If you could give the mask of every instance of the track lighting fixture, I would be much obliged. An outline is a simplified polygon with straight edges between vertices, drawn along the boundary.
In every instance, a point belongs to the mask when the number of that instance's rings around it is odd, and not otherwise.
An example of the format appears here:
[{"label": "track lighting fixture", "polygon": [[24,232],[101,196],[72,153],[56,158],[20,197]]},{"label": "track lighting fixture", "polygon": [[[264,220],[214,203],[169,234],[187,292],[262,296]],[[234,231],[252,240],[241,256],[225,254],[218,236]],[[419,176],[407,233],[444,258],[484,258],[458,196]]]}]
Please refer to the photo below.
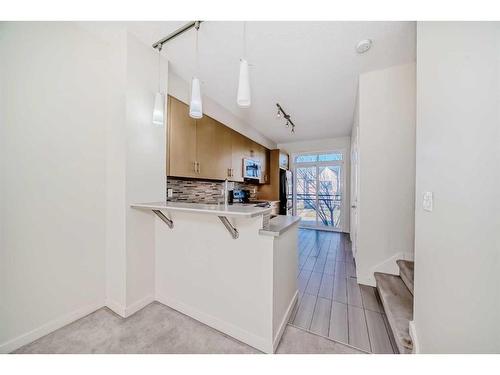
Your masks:
[{"label": "track lighting fixture", "polygon": [[277,104],[276,102],[277,109],[278,107],[277,117],[278,119],[282,117],[285,119],[286,119],[286,128],[290,128],[291,126],[291,133],[294,134],[295,132],[295,125],[291,119],[291,116],[285,112],[278,102]]}]

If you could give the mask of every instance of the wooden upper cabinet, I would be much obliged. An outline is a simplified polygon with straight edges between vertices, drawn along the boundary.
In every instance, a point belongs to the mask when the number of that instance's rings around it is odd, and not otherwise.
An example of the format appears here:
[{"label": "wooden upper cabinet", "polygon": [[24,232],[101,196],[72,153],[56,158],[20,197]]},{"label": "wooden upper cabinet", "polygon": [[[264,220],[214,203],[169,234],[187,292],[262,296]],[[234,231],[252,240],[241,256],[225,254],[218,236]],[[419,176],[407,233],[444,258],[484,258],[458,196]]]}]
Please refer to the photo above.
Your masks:
[{"label": "wooden upper cabinet", "polygon": [[233,130],[219,123],[219,128],[220,134],[218,137],[218,146],[221,150],[220,160],[220,167],[223,169],[222,174],[222,179],[233,180],[232,155],[232,148]]},{"label": "wooden upper cabinet", "polygon": [[197,177],[196,168],[196,121],[189,116],[189,107],[184,103],[170,96],[168,98],[168,155],[167,174],[171,176],[184,177]]},{"label": "wooden upper cabinet", "polygon": [[269,152],[266,148],[206,115],[197,121],[189,116],[189,106],[173,97],[168,96],[168,128],[167,139],[168,143],[167,164],[167,175],[178,177],[189,177],[222,180],[227,179],[240,182],[244,181],[243,174],[243,158],[249,158],[260,161],[262,169],[262,176],[259,183],[269,183],[268,172]]},{"label": "wooden upper cabinet", "polygon": [[249,154],[249,147],[248,139],[237,132],[232,130],[231,138],[231,142],[232,152],[231,151],[232,159],[232,171],[230,179],[233,181],[243,181],[243,158]]},{"label": "wooden upper cabinet", "polygon": [[204,115],[201,119],[197,120],[196,134],[197,154],[197,167],[198,176],[202,178],[220,179],[221,180],[229,178],[229,169],[231,166],[231,149],[229,129],[212,118]]}]

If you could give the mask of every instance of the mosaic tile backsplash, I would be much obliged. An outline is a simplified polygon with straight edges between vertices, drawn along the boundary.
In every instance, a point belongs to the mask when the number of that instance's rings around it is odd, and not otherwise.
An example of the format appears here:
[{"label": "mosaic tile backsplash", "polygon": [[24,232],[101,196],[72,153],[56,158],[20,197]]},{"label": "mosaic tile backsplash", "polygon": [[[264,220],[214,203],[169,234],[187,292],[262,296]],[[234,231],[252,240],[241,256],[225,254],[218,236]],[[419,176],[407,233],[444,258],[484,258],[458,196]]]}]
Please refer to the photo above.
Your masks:
[{"label": "mosaic tile backsplash", "polygon": [[[221,191],[225,182],[221,181],[202,180],[185,178],[171,177],[167,177],[167,189],[173,189],[173,196],[166,199],[169,201],[178,201],[200,203],[218,203],[223,201]],[[234,185],[233,189],[245,189],[250,191],[250,199],[257,199],[258,185],[255,184],[236,182],[229,183]]]}]

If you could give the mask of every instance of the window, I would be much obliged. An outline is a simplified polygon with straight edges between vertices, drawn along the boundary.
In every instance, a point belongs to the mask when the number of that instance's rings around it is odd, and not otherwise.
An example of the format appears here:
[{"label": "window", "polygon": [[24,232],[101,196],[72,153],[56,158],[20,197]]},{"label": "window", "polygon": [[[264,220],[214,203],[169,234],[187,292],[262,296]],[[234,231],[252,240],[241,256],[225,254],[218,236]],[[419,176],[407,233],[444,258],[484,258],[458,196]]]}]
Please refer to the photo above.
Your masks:
[{"label": "window", "polygon": [[336,152],[333,152],[329,153],[307,154],[299,155],[295,156],[295,163],[309,163],[324,162],[337,161],[341,161],[343,160],[342,155],[342,153]]}]

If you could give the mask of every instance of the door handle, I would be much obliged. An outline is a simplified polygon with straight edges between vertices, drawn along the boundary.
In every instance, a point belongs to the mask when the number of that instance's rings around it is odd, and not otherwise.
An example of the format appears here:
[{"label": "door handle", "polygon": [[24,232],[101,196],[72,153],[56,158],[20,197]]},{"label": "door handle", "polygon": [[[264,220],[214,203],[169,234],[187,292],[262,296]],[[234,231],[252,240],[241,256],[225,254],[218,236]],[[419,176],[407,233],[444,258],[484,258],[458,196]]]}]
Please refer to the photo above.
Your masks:
[{"label": "door handle", "polygon": [[357,206],[355,205],[351,205],[351,208],[357,208]]}]

